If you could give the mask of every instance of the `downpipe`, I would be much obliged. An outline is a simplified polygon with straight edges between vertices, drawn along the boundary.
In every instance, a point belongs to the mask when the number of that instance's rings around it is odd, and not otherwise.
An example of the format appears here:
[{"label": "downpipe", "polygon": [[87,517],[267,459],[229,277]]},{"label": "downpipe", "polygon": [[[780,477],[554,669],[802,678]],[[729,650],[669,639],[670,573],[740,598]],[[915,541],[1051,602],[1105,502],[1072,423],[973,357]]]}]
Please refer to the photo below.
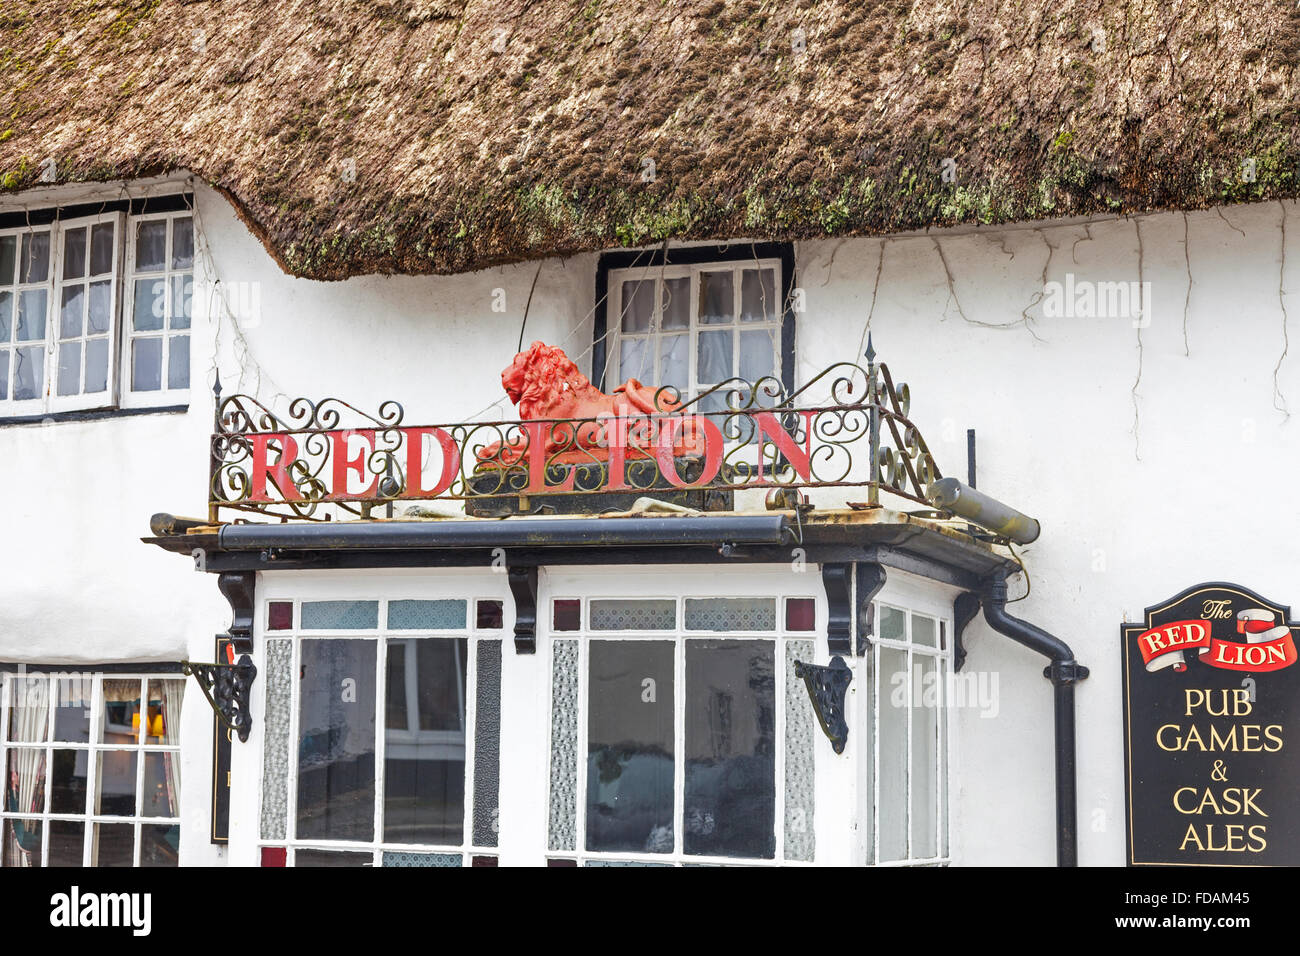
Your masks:
[{"label": "downpipe", "polygon": [[1074,687],[1076,683],[1090,676],[1088,668],[1078,663],[1071,648],[1058,638],[1036,626],[1006,613],[1007,593],[1007,574],[1002,570],[985,581],[981,603],[986,621],[994,630],[1020,644],[1049,658],[1051,662],[1042,673],[1053,684],[1054,698],[1056,810],[1057,814],[1057,866],[1062,867],[1077,867],[1077,779]]}]

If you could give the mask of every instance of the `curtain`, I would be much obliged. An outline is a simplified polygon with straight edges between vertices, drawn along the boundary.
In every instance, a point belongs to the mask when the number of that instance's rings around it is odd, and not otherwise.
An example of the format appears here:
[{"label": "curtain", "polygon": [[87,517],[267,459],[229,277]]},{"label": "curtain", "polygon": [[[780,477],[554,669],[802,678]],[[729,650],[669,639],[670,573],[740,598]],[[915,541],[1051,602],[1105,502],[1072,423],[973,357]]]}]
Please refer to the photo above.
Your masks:
[{"label": "curtain", "polygon": [[[180,732],[181,709],[185,686],[184,681],[164,680],[157,682],[161,689],[162,708],[164,723],[164,737],[162,742],[169,745],[179,744]],[[180,752],[164,754],[169,802],[172,815],[179,817],[180,772]]]},{"label": "curtain", "polygon": [[[46,769],[46,748],[17,747],[10,749],[10,766],[5,791],[5,809],[11,812],[39,812],[43,810]],[[49,678],[17,678],[11,682],[11,691],[14,696],[11,709],[11,742],[16,743],[43,743],[47,740],[49,713]],[[4,860],[6,866],[26,867],[40,864],[41,847],[40,826],[30,821],[10,819],[5,829]]]}]

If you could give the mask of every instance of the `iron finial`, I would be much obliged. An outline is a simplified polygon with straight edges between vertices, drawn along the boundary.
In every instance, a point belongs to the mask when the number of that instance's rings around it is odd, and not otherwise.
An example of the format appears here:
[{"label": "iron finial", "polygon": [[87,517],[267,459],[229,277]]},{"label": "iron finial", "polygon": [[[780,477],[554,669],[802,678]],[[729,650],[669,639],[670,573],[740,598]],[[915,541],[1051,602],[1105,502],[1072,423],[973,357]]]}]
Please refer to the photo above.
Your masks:
[{"label": "iron finial", "polygon": [[872,340],[872,335],[869,331],[868,336],[868,340],[865,355],[869,363],[874,363],[876,355]]},{"label": "iron finial", "polygon": [[222,389],[221,381],[219,375],[219,370],[214,369],[214,379],[213,392],[215,396],[219,397],[221,393]]}]

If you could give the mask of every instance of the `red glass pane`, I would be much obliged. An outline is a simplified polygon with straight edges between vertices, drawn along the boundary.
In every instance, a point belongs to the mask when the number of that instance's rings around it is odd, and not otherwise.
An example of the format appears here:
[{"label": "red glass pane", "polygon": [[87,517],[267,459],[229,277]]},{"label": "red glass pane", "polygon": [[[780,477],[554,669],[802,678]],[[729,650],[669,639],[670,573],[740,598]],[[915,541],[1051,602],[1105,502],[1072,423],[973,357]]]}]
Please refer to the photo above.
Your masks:
[{"label": "red glass pane", "polygon": [[503,603],[498,600],[478,600],[476,606],[476,626],[481,629],[488,629],[501,628],[503,624]]},{"label": "red glass pane", "polygon": [[498,862],[497,857],[489,856],[473,856],[471,866],[474,867],[498,867]]},{"label": "red glass pane", "polygon": [[575,631],[580,629],[581,607],[580,600],[574,599],[554,600],[553,617],[553,630],[558,631]]},{"label": "red glass pane", "polygon": [[786,629],[792,631],[813,631],[815,627],[815,600],[811,598],[789,598],[786,603]]},{"label": "red glass pane", "polygon": [[269,603],[269,609],[268,630],[274,631],[285,630],[291,630],[293,626],[293,602],[278,601]]},{"label": "red glass pane", "polygon": [[287,850],[283,847],[263,847],[261,853],[261,867],[285,867],[287,864]]},{"label": "red glass pane", "polygon": [[548,859],[547,864],[548,867],[577,867],[577,861],[570,859]]}]

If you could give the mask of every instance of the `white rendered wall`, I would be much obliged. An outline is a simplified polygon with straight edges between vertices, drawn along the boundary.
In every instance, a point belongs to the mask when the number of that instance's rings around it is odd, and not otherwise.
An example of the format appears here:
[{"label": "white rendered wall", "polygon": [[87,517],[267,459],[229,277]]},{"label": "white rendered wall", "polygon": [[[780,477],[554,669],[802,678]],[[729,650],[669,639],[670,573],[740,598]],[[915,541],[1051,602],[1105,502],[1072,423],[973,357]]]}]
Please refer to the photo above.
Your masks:
[{"label": "white rendered wall", "polygon": [[[1279,292],[1300,282],[1294,248],[1280,283],[1281,205],[1267,205],[1060,226],[796,244],[797,284],[807,298],[797,331],[798,378],[858,354],[879,273],[871,324],[879,356],[913,389],[912,413],[945,473],[965,477],[965,428],[978,429],[980,488],[1042,520],[1043,535],[1023,553],[1033,584],[1032,596],[1009,609],[1067,640],[1093,674],[1079,689],[1080,862],[1123,863],[1123,791],[1118,626],[1192,583],[1219,578],[1245,584],[1282,603],[1300,604],[1300,567],[1287,540],[1298,522],[1283,479],[1300,467],[1300,443],[1275,404],[1273,370],[1284,349]],[[525,303],[537,276],[523,340],[560,344],[589,367],[596,255],[553,259],[454,277],[367,277],[327,284],[286,277],[220,196],[197,185],[198,223],[212,268],[196,275],[191,409],[188,413],[0,428],[0,495],[6,503],[0,576],[0,656],[11,661],[211,660],[213,635],[227,626],[230,613],[211,576],[196,574],[188,560],[139,543],[153,511],[202,515],[211,409],[207,396],[215,363],[227,394],[242,389],[282,408],[287,396],[336,396],[370,412],[385,398],[401,401],[412,424],[513,417],[497,380],[516,350]],[[958,863],[1047,864],[1054,862],[1051,694],[1040,659],[976,622],[968,631],[969,667],[998,677],[997,717],[967,707],[956,715],[953,850]],[[1047,281],[1138,281],[1151,289],[1151,323],[1139,331],[1131,318],[1046,318],[1039,299]],[[183,862],[219,862],[206,841],[211,754],[186,743]],[[210,712],[192,684],[185,709],[184,739],[211,738]],[[1300,351],[1282,362],[1277,385],[1292,408],[1300,409]],[[504,679],[530,664],[506,654]],[[239,318],[231,321],[213,275]],[[827,505],[860,495],[818,495]],[[1292,236],[1300,218],[1288,203]],[[503,766],[503,789],[516,771]]]}]

